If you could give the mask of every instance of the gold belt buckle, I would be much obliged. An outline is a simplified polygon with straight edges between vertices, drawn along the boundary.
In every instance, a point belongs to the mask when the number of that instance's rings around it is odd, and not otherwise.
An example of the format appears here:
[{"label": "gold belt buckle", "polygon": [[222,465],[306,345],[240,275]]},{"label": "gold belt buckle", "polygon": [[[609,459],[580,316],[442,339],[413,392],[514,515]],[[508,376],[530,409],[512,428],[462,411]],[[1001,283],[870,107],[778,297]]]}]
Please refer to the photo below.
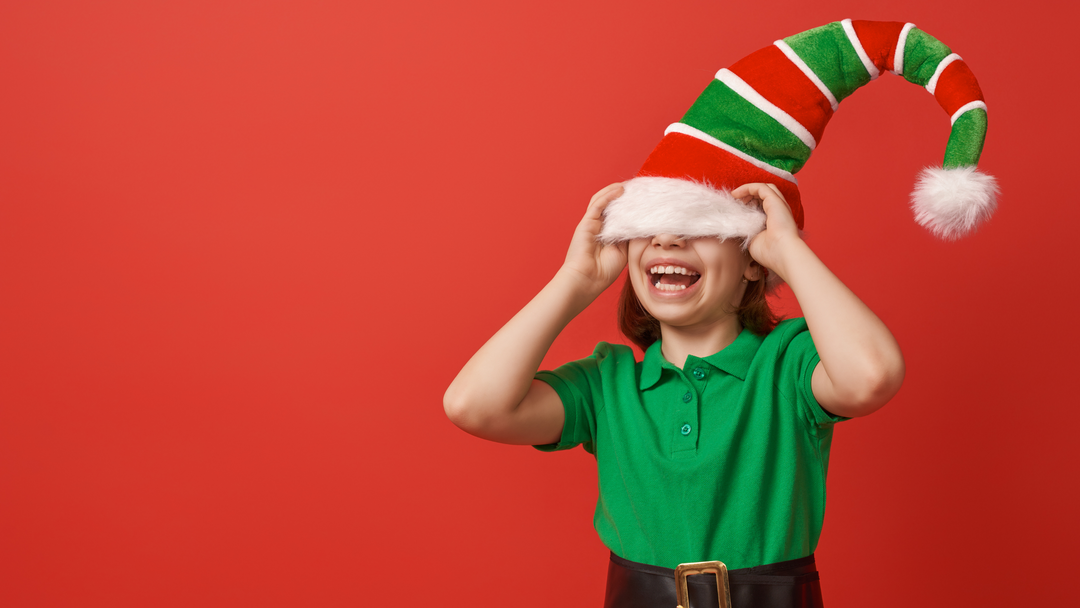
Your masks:
[{"label": "gold belt buckle", "polygon": [[678,608],[690,608],[687,585],[687,576],[711,573],[716,575],[719,608],[731,608],[731,601],[727,569],[724,563],[717,561],[708,561],[706,562],[687,563],[678,565],[675,571],[676,585],[676,592]]}]

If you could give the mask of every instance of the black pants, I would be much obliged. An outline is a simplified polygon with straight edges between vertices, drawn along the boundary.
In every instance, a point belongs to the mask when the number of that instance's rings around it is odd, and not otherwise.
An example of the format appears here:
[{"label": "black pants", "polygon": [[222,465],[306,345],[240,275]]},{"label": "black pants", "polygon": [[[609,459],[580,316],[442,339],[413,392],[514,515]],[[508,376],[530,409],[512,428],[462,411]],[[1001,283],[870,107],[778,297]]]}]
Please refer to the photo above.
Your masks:
[{"label": "black pants", "polygon": [[[749,568],[728,571],[732,608],[823,608],[819,577],[812,555],[804,558]],[[612,554],[608,573],[605,608],[676,608],[676,598],[674,570],[629,561]],[[696,575],[687,578],[690,606],[685,608],[718,608],[716,580],[714,575]]]}]

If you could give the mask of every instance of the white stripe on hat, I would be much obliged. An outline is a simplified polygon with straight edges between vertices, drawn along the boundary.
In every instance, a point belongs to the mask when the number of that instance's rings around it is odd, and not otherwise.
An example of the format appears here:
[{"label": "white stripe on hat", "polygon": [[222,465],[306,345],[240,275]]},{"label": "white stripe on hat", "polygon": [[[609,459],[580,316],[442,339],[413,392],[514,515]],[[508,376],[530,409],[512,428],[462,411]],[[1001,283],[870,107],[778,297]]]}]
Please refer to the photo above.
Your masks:
[{"label": "white stripe on hat", "polygon": [[794,184],[798,184],[796,178],[789,172],[773,166],[729,145],[702,131],[684,123],[673,123],[667,127],[664,134],[675,133],[680,133],[694,138],[722,149],[755,166]]},{"label": "white stripe on hat", "polygon": [[813,70],[795,53],[793,49],[782,40],[777,40],[774,43],[794,65],[800,69],[814,84],[819,90],[828,100],[834,112],[838,109],[838,102],[833,94]]},{"label": "white stripe on hat", "polygon": [[984,101],[978,100],[967,103],[960,107],[951,117],[951,124],[954,124],[961,116],[969,111],[976,109],[982,109],[987,112],[987,107]]},{"label": "white stripe on hat", "polygon": [[795,119],[780,108],[770,102],[748,84],[728,69],[723,68],[716,75],[716,79],[729,87],[760,110],[764,112],[797,137],[812,151],[816,148],[816,141],[810,132]]},{"label": "white stripe on hat", "polygon": [[915,24],[909,22],[904,25],[901,31],[895,48],[894,61],[894,68],[892,71],[895,75],[902,76],[904,67],[904,56],[906,45],[906,39],[911,30],[915,28]]},{"label": "white stripe on hat", "polygon": [[935,94],[936,87],[939,79],[945,68],[954,61],[961,60],[961,58],[957,53],[952,53],[941,60],[937,66],[935,72],[925,87],[931,94]]},{"label": "white stripe on hat", "polygon": [[880,74],[880,72],[868,56],[861,43],[853,27],[851,19],[844,19],[841,23],[845,33],[868,73],[871,81],[876,79]]}]

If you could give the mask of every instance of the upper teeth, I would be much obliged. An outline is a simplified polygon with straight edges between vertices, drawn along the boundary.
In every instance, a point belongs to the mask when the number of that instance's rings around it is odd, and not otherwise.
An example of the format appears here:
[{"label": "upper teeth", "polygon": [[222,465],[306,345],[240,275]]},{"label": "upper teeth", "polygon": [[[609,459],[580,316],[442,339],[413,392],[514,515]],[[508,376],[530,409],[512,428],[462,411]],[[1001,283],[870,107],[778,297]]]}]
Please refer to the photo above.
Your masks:
[{"label": "upper teeth", "polygon": [[653,274],[681,274],[691,276],[696,276],[700,273],[684,268],[675,266],[655,266],[649,269],[649,272]]}]

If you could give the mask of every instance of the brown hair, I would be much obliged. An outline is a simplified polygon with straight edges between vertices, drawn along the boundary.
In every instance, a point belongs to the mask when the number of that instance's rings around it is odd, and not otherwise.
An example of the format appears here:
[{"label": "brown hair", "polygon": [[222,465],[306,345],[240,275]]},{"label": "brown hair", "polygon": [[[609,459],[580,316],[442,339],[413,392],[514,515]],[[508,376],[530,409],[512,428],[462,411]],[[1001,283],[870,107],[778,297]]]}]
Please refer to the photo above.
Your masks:
[{"label": "brown hair", "polygon": [[[660,323],[643,307],[635,293],[632,283],[627,275],[620,297],[618,307],[618,322],[620,331],[636,345],[644,351],[661,337]],[[766,297],[765,278],[749,283],[739,307],[734,311],[743,327],[758,335],[765,335],[772,331],[780,320],[769,307]]]}]

